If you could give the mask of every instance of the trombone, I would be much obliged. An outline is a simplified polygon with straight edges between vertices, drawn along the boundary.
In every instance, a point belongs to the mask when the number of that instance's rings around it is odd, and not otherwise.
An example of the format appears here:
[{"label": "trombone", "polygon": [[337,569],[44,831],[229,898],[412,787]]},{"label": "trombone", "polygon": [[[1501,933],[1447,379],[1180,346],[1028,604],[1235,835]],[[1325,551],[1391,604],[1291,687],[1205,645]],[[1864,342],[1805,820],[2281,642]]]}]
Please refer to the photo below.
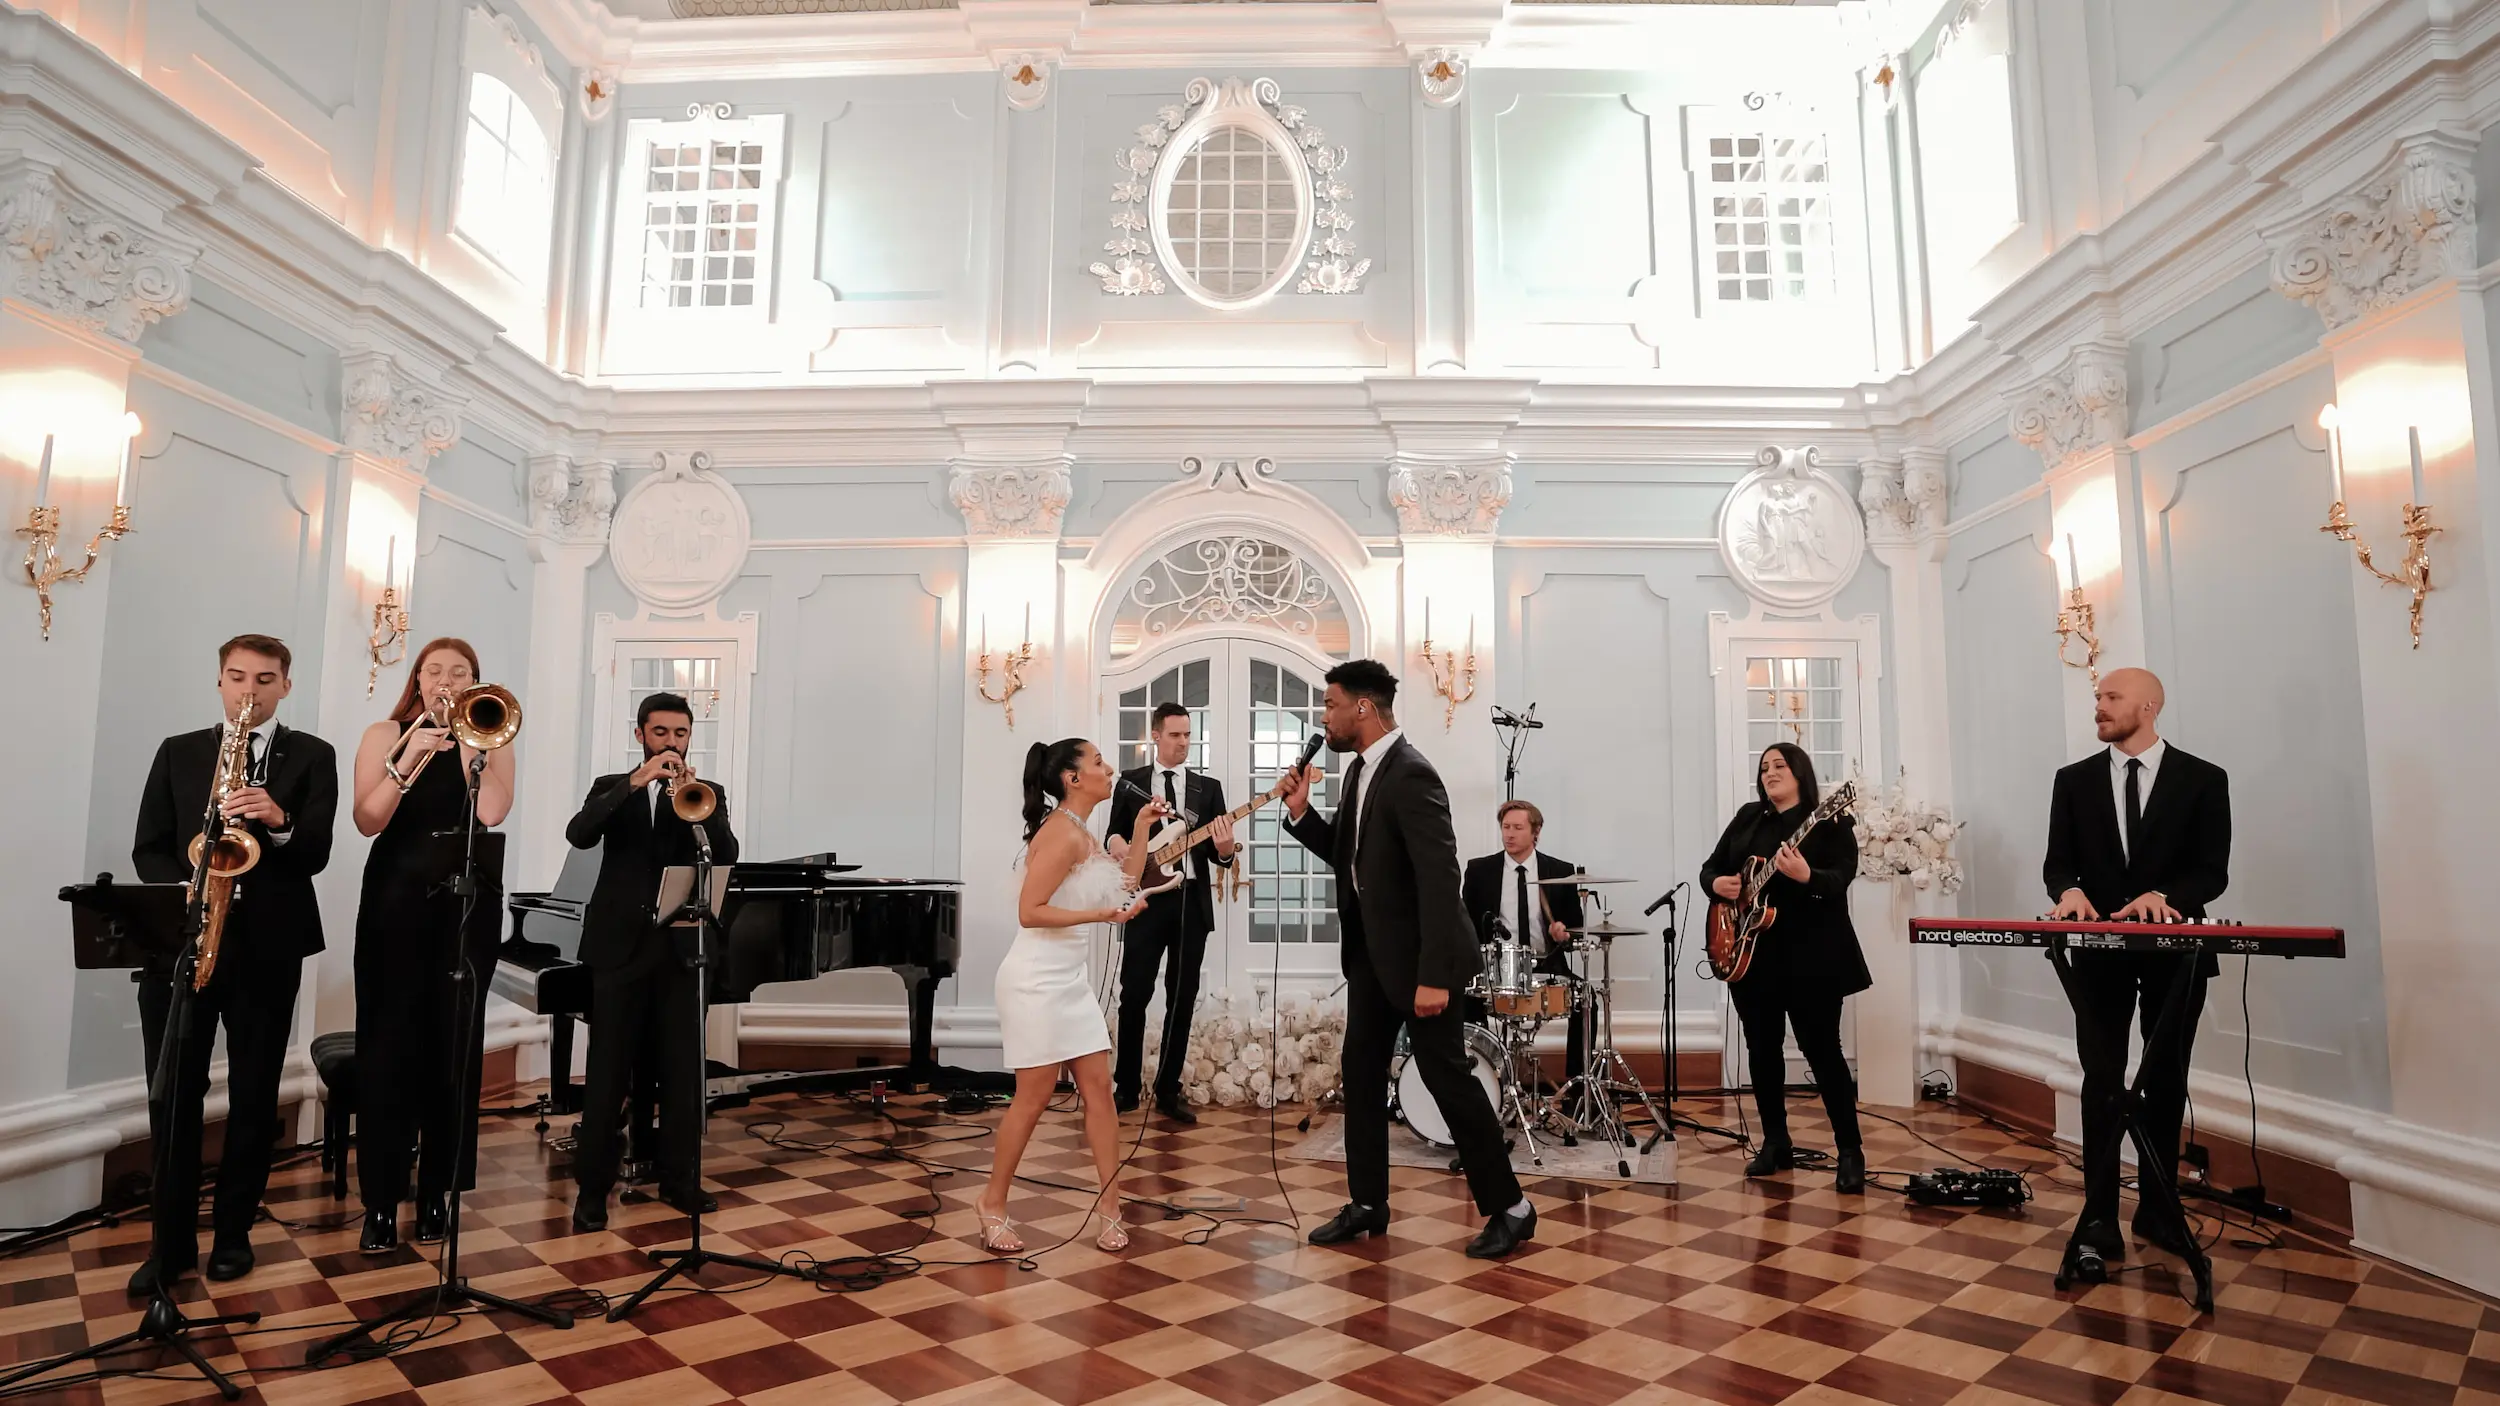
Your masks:
[{"label": "trombone", "polygon": [[498,685],[481,683],[468,687],[455,696],[448,690],[437,691],[424,713],[412,721],[386,756],[384,767],[403,795],[411,790],[435,752],[421,753],[404,773],[398,767],[408,743],[420,726],[449,731],[458,743],[482,752],[509,746],[521,728],[522,710],[512,692]]}]

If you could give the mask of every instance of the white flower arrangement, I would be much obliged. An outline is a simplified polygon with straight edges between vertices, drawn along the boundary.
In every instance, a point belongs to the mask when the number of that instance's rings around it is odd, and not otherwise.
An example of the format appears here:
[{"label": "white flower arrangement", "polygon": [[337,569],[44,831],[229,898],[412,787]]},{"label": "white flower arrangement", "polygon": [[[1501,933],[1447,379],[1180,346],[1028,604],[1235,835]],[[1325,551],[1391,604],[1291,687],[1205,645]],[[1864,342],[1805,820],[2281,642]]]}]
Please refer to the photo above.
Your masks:
[{"label": "white flower arrangement", "polygon": [[1962,867],[1953,850],[1953,839],[1965,822],[1955,821],[1942,808],[1910,798],[1899,778],[1883,791],[1861,786],[1862,799],[1854,816],[1859,849],[1859,877],[1882,880],[1907,876],[1915,890],[1934,889],[1947,896],[1958,893],[1963,881]]},{"label": "white flower arrangement", "polygon": [[[1339,1094],[1345,1013],[1341,1005],[1324,1006],[1301,996],[1288,997],[1271,1013],[1263,1001],[1218,991],[1200,1000],[1181,1077],[1184,1095],[1191,1103],[1268,1108],[1300,1102],[1314,1103]],[[1149,1084],[1161,1057],[1159,1025],[1148,1029],[1144,1054]],[[1275,1042],[1272,1055],[1268,1043],[1272,1024]]]}]

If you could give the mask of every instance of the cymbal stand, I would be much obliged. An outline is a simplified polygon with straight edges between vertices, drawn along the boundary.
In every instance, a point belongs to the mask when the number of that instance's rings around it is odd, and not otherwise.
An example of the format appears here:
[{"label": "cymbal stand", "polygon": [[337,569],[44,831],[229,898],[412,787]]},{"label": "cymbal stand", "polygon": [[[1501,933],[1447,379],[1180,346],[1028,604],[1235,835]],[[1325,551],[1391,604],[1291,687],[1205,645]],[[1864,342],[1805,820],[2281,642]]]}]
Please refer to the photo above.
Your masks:
[{"label": "cymbal stand", "polygon": [[[1537,1058],[1534,1047],[1534,1035],[1537,1022],[1507,1017],[1495,1017],[1502,1029],[1498,1039],[1504,1050],[1503,1066],[1497,1073],[1500,1094],[1497,1116],[1500,1121],[1515,1126],[1536,1167],[1543,1167],[1543,1154],[1535,1133],[1536,1118],[1532,1117],[1523,1088],[1533,1089]],[[1523,1086],[1521,1071],[1523,1062],[1531,1072]]]},{"label": "cymbal stand", "polygon": [[[1611,938],[1601,938],[1591,960],[1596,969],[1585,986],[1590,1004],[1590,1028],[1584,1073],[1568,1081],[1555,1098],[1555,1106],[1571,1109],[1569,1116],[1583,1131],[1602,1134],[1619,1149],[1638,1147],[1638,1142],[1623,1122],[1619,1105],[1626,1095],[1637,1099],[1657,1128],[1668,1126],[1630,1065],[1615,1044],[1611,1021]],[[1611,921],[1602,895],[1584,890],[1604,920]],[[1626,1179],[1632,1175],[1628,1156],[1618,1155],[1618,1173]]]}]

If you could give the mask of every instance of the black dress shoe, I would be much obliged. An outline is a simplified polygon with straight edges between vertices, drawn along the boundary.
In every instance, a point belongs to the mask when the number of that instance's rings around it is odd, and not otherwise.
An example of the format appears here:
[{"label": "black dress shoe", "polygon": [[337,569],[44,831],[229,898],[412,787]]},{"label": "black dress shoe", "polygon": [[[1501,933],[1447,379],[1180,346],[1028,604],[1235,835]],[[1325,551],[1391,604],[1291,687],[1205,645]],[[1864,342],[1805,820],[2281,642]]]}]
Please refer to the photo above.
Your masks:
[{"label": "black dress shoe", "polygon": [[373,1255],[388,1254],[398,1249],[400,1244],[396,1223],[395,1211],[373,1210],[366,1214],[358,1247],[362,1253]]},{"label": "black dress shoe", "polygon": [[447,1237],[448,1217],[445,1201],[438,1197],[421,1197],[415,1222],[414,1239],[418,1244],[430,1244],[442,1242]]},{"label": "black dress shoe", "polygon": [[1479,1259],[1498,1259],[1507,1257],[1520,1245],[1533,1237],[1537,1218],[1532,1205],[1524,1216],[1506,1210],[1491,1218],[1482,1232],[1466,1247],[1467,1257]]},{"label": "black dress shoe", "polygon": [[1843,1194],[1862,1194],[1866,1187],[1866,1164],[1862,1149],[1845,1149],[1837,1154],[1837,1173],[1836,1190]]},{"label": "black dress shoe", "polygon": [[185,1264],[175,1268],[169,1273],[164,1272],[154,1257],[142,1262],[132,1275],[126,1287],[127,1294],[134,1298],[153,1297],[160,1284],[169,1287],[193,1271],[195,1265]]},{"label": "black dress shoe", "polygon": [[207,1260],[205,1273],[208,1279],[219,1282],[233,1281],[249,1274],[255,1266],[255,1253],[248,1243],[216,1247]]},{"label": "black dress shoe", "polygon": [[605,1194],[593,1195],[584,1192],[578,1196],[571,1218],[572,1230],[578,1234],[598,1233],[605,1230],[608,1223],[608,1214]]},{"label": "black dress shoe", "polygon": [[2125,1259],[2126,1247],[2124,1237],[2120,1235],[2115,1224],[2107,1221],[2094,1221],[2077,1226],[2070,1236],[2069,1246],[2089,1246],[2103,1259],[2112,1264],[2122,1263]]},{"label": "black dress shoe", "polygon": [[716,1197],[697,1188],[680,1188],[664,1191],[662,1198],[668,1205],[682,1213],[690,1215],[715,1213],[720,1207]]},{"label": "black dress shoe", "polygon": [[2139,1215],[2133,1221],[2131,1229],[2137,1238],[2181,1259],[2189,1258],[2192,1247],[2181,1235],[2174,1225]]},{"label": "black dress shoe", "polygon": [[1184,1099],[1176,1097],[1158,1098],[1157,1104],[1158,1110],[1164,1118],[1174,1123],[1185,1126],[1195,1126],[1200,1120]]},{"label": "black dress shoe", "polygon": [[1763,1178],[1795,1166],[1793,1145],[1785,1142],[1764,1144],[1746,1165],[1743,1174],[1749,1178]]},{"label": "black dress shoe", "polygon": [[1348,1202],[1334,1218],[1310,1233],[1309,1242],[1316,1245],[1332,1245],[1354,1241],[1366,1234],[1386,1236],[1389,1219],[1386,1208],[1372,1208]]},{"label": "black dress shoe", "polygon": [[1133,1094],[1116,1094],[1114,1099],[1115,1111],[1122,1115],[1133,1113],[1141,1106],[1139,1096]]}]

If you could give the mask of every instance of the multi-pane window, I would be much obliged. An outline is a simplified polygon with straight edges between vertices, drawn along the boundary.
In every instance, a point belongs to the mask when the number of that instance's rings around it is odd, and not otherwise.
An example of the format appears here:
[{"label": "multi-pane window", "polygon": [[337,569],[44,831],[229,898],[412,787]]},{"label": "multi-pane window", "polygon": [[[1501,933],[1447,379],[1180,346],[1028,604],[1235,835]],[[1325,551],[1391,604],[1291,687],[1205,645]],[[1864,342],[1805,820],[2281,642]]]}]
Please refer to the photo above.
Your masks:
[{"label": "multi-pane window", "polygon": [[1245,127],[1218,127],[1182,159],[1171,184],[1163,219],[1178,271],[1213,298],[1232,299],[1254,295],[1301,256],[1295,241],[1304,191],[1283,154],[1259,133]]},{"label": "multi-pane window", "polygon": [[539,122],[512,88],[495,77],[482,73],[471,75],[455,229],[508,271],[530,281],[543,275],[552,199],[549,141]]},{"label": "multi-pane window", "polygon": [[642,261],[639,306],[645,309],[751,307],[759,304],[760,253],[768,207],[767,147],[760,141],[717,138],[705,140],[653,140],[645,146]]},{"label": "multi-pane window", "polygon": [[[1744,717],[1748,740],[1747,767],[1754,766],[1762,751],[1775,742],[1790,742],[1804,749],[1812,760],[1820,785],[1826,790],[1848,775],[1844,738],[1843,660],[1832,656],[1751,656],[1746,659]],[[1753,779],[1750,772],[1740,780],[1739,793],[1750,793]]]},{"label": "multi-pane window", "polygon": [[[1247,863],[1251,886],[1249,940],[1260,943],[1337,942],[1339,938],[1333,876],[1325,859],[1310,852],[1284,830],[1282,805],[1273,803],[1256,810],[1249,819],[1241,862]],[[1321,728],[1322,690],[1288,668],[1253,658],[1249,663],[1250,784],[1254,795],[1269,789],[1296,758],[1306,736]],[[1309,803],[1326,814],[1338,806],[1338,777],[1332,773],[1315,781]]]},{"label": "multi-pane window", "polygon": [[697,776],[719,776],[723,739],[722,659],[715,656],[646,655],[629,658],[619,733],[618,769],[629,769],[642,761],[642,747],[633,735],[642,700],[655,693],[673,693],[687,698],[694,719],[687,760]]},{"label": "multi-pane window", "polygon": [[1178,702],[1191,711],[1192,740],[1185,766],[1202,772],[1208,769],[1206,711],[1210,705],[1211,663],[1200,659],[1163,672],[1145,686],[1120,693],[1118,705],[1118,745],[1115,766],[1124,772],[1156,761],[1150,723],[1153,711],[1164,702]]},{"label": "multi-pane window", "polygon": [[1835,293],[1831,173],[1825,138],[1764,131],[1718,133],[1707,138],[1704,189],[1706,246],[1711,263],[1706,283],[1717,303],[1762,304],[1818,300]]}]

